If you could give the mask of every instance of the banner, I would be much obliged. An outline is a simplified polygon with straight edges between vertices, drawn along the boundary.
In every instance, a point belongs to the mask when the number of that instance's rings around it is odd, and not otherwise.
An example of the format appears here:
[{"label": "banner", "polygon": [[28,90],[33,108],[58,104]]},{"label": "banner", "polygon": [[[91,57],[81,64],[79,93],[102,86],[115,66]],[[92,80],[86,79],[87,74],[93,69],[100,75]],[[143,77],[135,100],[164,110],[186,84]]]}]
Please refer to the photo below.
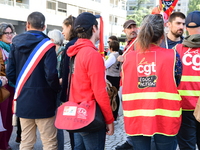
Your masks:
[{"label": "banner", "polygon": [[173,11],[178,1],[179,0],[160,0],[159,3],[160,1],[160,6],[164,13],[169,17]]},{"label": "banner", "polygon": [[153,14],[162,14],[165,21],[166,22],[173,11],[178,1],[179,0],[159,0],[159,4],[158,6],[153,8],[152,13]]}]

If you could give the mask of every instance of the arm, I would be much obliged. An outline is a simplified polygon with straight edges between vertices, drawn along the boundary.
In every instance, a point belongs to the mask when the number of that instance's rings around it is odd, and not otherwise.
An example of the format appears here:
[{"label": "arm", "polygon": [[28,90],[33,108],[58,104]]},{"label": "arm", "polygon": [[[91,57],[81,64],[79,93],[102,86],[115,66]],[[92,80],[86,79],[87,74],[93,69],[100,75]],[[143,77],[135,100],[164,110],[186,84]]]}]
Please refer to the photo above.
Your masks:
[{"label": "arm", "polygon": [[56,67],[57,63],[57,59],[55,49],[55,47],[52,47],[45,55],[44,63],[45,77],[49,85],[53,90],[54,88],[54,91],[58,92],[60,90],[60,86],[58,77],[58,73]]},{"label": "arm", "polygon": [[116,61],[116,59],[114,55],[110,54],[110,55],[106,61],[105,62],[106,69],[113,65]]},{"label": "arm", "polygon": [[62,55],[60,67],[61,69],[60,68],[61,73],[60,75],[62,79],[61,90],[59,97],[60,101],[62,102],[66,102],[66,99],[67,95],[66,97],[68,85],[69,68],[69,62],[70,58],[69,57],[66,53],[67,49],[72,45],[75,43],[70,42],[66,44],[65,50],[64,50]]},{"label": "arm", "polygon": [[8,61],[6,69],[6,75],[8,79],[9,80],[14,84],[16,84],[16,65],[14,57],[14,53],[15,49],[14,50],[14,45],[12,45],[11,48],[11,50],[9,54]]},{"label": "arm", "polygon": [[180,57],[180,56],[176,50],[175,53],[176,51],[176,55],[175,70],[175,77],[177,88],[179,85],[181,80],[182,72],[182,63]]},{"label": "arm", "polygon": [[112,113],[111,106],[110,107],[110,102],[108,94],[106,90],[105,73],[105,68],[103,60],[100,54],[96,52],[88,56],[89,60],[88,58],[86,68],[88,71],[88,75],[90,79],[91,87],[94,93],[95,98],[101,109],[105,119],[106,124],[112,124],[114,120]]}]

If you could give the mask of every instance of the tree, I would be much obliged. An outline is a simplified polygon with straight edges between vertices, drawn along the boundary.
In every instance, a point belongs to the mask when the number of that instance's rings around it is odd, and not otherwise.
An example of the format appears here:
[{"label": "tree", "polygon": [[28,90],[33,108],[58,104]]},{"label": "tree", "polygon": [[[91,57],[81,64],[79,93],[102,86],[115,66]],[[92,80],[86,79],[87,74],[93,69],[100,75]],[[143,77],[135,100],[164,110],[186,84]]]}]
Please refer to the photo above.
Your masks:
[{"label": "tree", "polygon": [[149,1],[150,0],[136,0],[136,2],[135,6],[132,7],[133,9],[134,10],[132,15],[128,15],[127,17],[128,21],[130,19],[134,19],[132,20],[136,21],[137,25],[139,26],[141,23],[144,17],[145,16],[149,14],[150,14],[151,10],[152,9],[147,9],[147,8],[140,6],[143,4]]},{"label": "tree", "polygon": [[187,13],[197,10],[200,10],[200,0],[189,0],[188,7],[189,8]]}]

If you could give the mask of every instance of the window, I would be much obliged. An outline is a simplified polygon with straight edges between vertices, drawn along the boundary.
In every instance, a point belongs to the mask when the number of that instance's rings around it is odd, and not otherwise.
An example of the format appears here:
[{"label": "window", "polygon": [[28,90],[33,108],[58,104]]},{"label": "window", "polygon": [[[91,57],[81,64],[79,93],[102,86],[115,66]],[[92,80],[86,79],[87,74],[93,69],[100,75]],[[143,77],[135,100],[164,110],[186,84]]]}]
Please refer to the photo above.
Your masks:
[{"label": "window", "polygon": [[89,10],[87,12],[91,13],[92,15],[93,13],[93,11]]},{"label": "window", "polygon": [[134,10],[136,8],[133,6],[129,6],[129,10]]},{"label": "window", "polygon": [[82,8],[79,8],[79,14],[84,13],[82,12],[86,12],[86,10]]},{"label": "window", "polygon": [[57,10],[56,9],[56,2],[51,1],[47,1],[47,9]]},{"label": "window", "polygon": [[110,15],[109,18],[109,23],[112,24],[113,24],[114,20],[113,17],[114,19],[114,17]]},{"label": "window", "polygon": [[100,12],[95,12],[94,15],[100,15]]},{"label": "window", "polygon": [[115,25],[117,25],[117,20],[119,19],[115,17],[114,20],[115,18]]},{"label": "window", "polygon": [[59,12],[63,12],[66,13],[67,11],[67,4],[66,3],[58,2],[58,10]]},{"label": "window", "polygon": [[16,0],[17,3],[22,3],[22,0]]}]

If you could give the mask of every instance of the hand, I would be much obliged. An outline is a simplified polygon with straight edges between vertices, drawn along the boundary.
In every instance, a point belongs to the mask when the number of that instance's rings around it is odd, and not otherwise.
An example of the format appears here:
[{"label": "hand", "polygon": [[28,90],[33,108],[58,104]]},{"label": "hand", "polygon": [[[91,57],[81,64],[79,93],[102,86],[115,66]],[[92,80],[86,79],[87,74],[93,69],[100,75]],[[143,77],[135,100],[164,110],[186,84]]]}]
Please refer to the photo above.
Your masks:
[{"label": "hand", "polygon": [[62,78],[60,78],[59,81],[60,85],[62,85]]},{"label": "hand", "polygon": [[121,55],[120,54],[117,58],[117,59],[119,62],[123,62],[124,61],[124,57]]},{"label": "hand", "polygon": [[0,76],[0,79],[2,83],[2,86],[6,85],[8,82],[7,78],[4,76]]},{"label": "hand", "polygon": [[109,135],[113,135],[114,133],[114,123],[110,123],[112,124],[107,124],[106,127],[107,131],[106,134]]}]

